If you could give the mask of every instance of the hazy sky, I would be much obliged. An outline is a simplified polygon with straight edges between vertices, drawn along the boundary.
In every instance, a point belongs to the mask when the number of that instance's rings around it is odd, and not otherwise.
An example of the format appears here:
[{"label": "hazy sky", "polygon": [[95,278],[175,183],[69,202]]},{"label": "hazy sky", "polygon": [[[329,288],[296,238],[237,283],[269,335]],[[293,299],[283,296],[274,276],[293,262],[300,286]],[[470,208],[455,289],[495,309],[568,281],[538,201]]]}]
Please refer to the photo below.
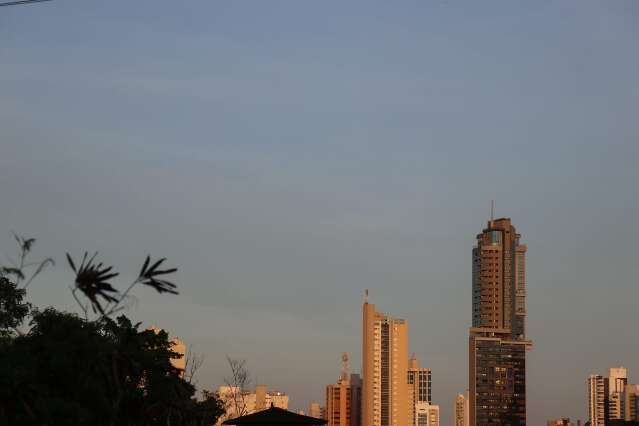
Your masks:
[{"label": "hazy sky", "polygon": [[536,343],[528,358],[529,422],[536,425],[556,416],[586,419],[586,376],[621,364],[629,369],[631,383],[639,380],[639,3],[634,1],[375,2],[371,1],[59,1],[0,9],[0,254],[13,254],[12,230],[39,238],[36,256],[53,256],[59,264],[33,285],[29,296],[36,304],[75,309],[67,287],[73,278],[64,260],[64,251],[97,250],[128,277],[135,273],[147,254],[167,257],[179,270],[180,296],[170,298],[139,289],[140,303],[128,313],[135,318],[170,330],[207,357],[198,380],[202,387],[216,388],[227,373],[225,355],[246,359],[255,380],[292,394],[291,406],[306,409],[310,399],[323,400],[324,386],[338,378],[341,351],[350,352],[352,371],[359,371],[361,355],[361,299],[366,287],[379,309],[410,321],[411,350],[433,373],[434,402],[441,405],[443,425],[450,422],[455,394],[467,388],[467,337],[471,311],[471,248],[489,215],[490,200],[495,198],[497,216],[510,216],[528,247],[528,334]]}]

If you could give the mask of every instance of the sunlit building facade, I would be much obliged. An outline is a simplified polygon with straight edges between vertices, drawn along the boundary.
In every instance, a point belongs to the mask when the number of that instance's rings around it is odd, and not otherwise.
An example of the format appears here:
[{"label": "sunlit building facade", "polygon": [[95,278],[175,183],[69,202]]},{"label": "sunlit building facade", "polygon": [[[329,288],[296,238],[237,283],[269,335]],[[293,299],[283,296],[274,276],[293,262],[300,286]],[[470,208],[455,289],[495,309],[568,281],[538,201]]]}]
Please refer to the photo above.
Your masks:
[{"label": "sunlit building facade", "polygon": [[439,426],[440,421],[440,417],[439,406],[430,404],[426,402],[420,402],[416,404],[414,412],[415,414],[414,424],[417,426]]},{"label": "sunlit building facade", "polygon": [[225,385],[218,388],[216,395],[221,402],[225,411],[224,415],[220,416],[217,421],[218,425],[227,419],[249,414],[264,410],[272,406],[288,410],[289,402],[289,397],[286,393],[278,391],[268,391],[266,385],[257,385],[254,391],[242,391],[238,386],[229,386]]},{"label": "sunlit building facade", "polygon": [[464,394],[458,394],[455,399],[454,410],[454,418],[455,426],[469,426],[469,404],[468,391]]},{"label": "sunlit building facade", "polygon": [[606,402],[607,396],[606,387],[606,379],[600,375],[593,374],[589,376],[587,384],[588,384],[588,409],[590,426],[605,426],[606,420]]},{"label": "sunlit building facade", "polygon": [[409,364],[407,377],[408,391],[408,398],[409,402],[408,407],[408,426],[415,426],[415,412],[417,404],[422,403],[432,403],[432,396],[431,370],[427,368],[421,368],[414,354],[409,361]]},{"label": "sunlit building facade", "polygon": [[509,218],[491,219],[485,228],[477,237],[477,245],[473,248],[472,265],[472,326],[469,338],[469,422],[471,426],[496,425],[520,426],[526,424],[526,351],[533,343],[525,338],[525,319],[526,315],[525,300],[526,292],[525,257],[527,249]]},{"label": "sunlit building facade", "polygon": [[626,421],[639,421],[639,384],[629,384],[625,386],[623,395],[624,405],[624,417]]},{"label": "sunlit building facade", "polygon": [[393,318],[383,313],[376,311],[374,304],[370,304],[366,298],[363,307],[362,387],[362,417],[361,421],[363,426],[407,426],[409,407],[407,378],[408,370],[408,324],[406,320]]}]

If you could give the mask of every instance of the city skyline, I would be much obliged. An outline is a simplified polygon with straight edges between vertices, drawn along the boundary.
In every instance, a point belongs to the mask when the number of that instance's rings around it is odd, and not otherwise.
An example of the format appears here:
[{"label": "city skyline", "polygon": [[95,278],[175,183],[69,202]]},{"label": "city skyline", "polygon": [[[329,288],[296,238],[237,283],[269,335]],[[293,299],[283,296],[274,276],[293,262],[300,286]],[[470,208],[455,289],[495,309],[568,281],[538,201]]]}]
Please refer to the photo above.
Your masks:
[{"label": "city skyline", "polygon": [[511,217],[530,248],[528,258],[527,333],[536,343],[528,356],[528,422],[540,425],[553,418],[586,419],[587,411],[585,381],[590,373],[606,374],[609,367],[623,365],[631,373],[639,371],[636,302],[639,298],[636,244],[639,240],[638,99],[639,56],[635,55],[639,16],[636,1],[429,4],[415,1],[397,5],[357,2],[222,4],[196,0],[180,6],[161,0],[86,2],[57,0],[26,7],[4,7],[1,13],[0,192],[7,201],[0,204],[0,255],[14,254],[12,231],[38,239],[34,255],[54,258],[58,264],[30,286],[28,300],[36,305],[78,311],[66,290],[71,278],[64,254],[98,250],[105,263],[124,266],[122,276],[134,276],[147,253],[168,258],[176,266],[180,295],[169,300],[151,293],[127,311],[133,321],[169,330],[206,357],[198,383],[213,390],[228,373],[226,355],[245,360],[256,381],[288,392],[291,407],[307,409],[308,400],[324,401],[323,386],[337,379],[335,361],[343,351],[352,355],[351,370],[360,371],[361,296],[366,287],[383,310],[410,321],[409,341],[421,364],[433,370],[433,402],[440,405],[443,424],[451,424],[454,397],[468,388],[468,328],[471,323],[470,248],[490,215],[490,200],[496,200],[495,217]]}]

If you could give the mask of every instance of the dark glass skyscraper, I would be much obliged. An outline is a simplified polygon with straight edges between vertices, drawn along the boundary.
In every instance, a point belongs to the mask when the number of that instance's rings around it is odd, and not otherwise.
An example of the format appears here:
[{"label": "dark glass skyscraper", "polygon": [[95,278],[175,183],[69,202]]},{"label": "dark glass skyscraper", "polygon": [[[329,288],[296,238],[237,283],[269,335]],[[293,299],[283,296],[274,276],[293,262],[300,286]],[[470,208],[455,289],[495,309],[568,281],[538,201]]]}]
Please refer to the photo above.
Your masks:
[{"label": "dark glass skyscraper", "polygon": [[472,301],[473,322],[469,339],[469,414],[471,426],[500,425],[518,426],[526,424],[526,350],[533,344],[525,338],[525,260],[526,246],[520,243],[520,236],[507,217],[490,221],[482,233],[477,235],[477,245],[473,248]]}]

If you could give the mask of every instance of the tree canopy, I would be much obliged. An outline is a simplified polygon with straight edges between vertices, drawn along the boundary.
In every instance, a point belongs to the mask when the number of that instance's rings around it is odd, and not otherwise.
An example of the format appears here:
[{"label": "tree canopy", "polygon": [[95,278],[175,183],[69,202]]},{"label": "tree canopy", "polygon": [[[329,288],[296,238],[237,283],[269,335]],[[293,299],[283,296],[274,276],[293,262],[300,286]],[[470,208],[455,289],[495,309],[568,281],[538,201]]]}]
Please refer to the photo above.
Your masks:
[{"label": "tree canopy", "polygon": [[[127,294],[117,292],[106,280],[115,276],[99,264],[92,271],[90,261],[79,268],[72,267],[76,273],[76,287],[88,298],[98,317],[92,320],[88,319],[85,306],[85,318],[52,308],[38,309],[25,302],[26,291],[9,278],[18,274],[6,268],[0,269],[0,425],[194,425],[213,425],[223,410],[219,402],[211,393],[203,393],[203,401],[195,398],[196,388],[184,378],[184,372],[174,367],[170,360],[183,356],[172,350],[172,344],[165,331],[140,330],[140,324],[133,324],[124,314],[113,319],[110,314],[119,311],[118,306]],[[157,271],[160,261],[150,266],[148,257],[140,275],[139,282],[154,287],[157,291],[175,293],[173,284],[158,279],[157,275],[172,273],[176,270]],[[105,299],[107,307],[96,300],[106,288],[112,299]],[[20,328],[28,319],[28,331],[21,332]],[[90,292],[84,293],[82,286]]]}]

